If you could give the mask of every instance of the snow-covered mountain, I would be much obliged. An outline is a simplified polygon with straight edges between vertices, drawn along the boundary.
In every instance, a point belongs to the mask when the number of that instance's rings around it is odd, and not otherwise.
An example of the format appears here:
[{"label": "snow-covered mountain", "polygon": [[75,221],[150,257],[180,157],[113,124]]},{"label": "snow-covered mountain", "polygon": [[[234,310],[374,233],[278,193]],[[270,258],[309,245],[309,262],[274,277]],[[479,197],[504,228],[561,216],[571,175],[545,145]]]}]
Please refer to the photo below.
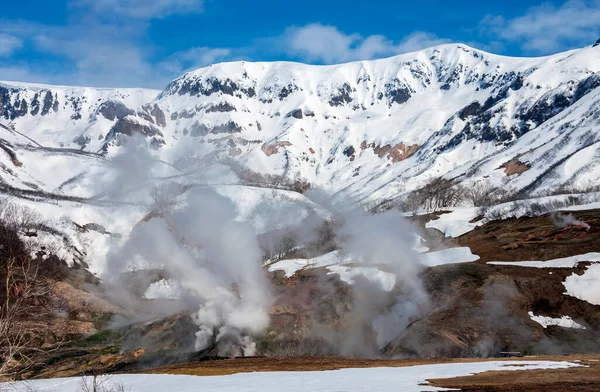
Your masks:
[{"label": "snow-covered mountain", "polygon": [[[490,54],[462,45],[445,45],[386,59],[331,66],[315,66],[286,62],[264,63],[239,62],[218,64],[190,72],[170,83],[163,91],[94,89],[0,83],[0,122],[7,126],[2,137],[22,165],[10,165],[11,155],[3,157],[4,164],[34,180],[21,180],[13,185],[51,191],[60,188],[71,196],[84,195],[90,162],[96,162],[119,146],[122,135],[143,134],[161,160],[184,172],[205,156],[236,162],[250,173],[308,183],[326,189],[340,200],[374,204],[397,198],[433,177],[445,176],[469,183],[485,178],[514,191],[536,192],[565,185],[580,189],[600,179],[597,151],[600,140],[600,47],[593,46],[541,58],[510,58]],[[32,155],[36,153],[68,155],[69,159],[46,160],[42,163]],[[46,170],[61,178],[49,181]]]}]

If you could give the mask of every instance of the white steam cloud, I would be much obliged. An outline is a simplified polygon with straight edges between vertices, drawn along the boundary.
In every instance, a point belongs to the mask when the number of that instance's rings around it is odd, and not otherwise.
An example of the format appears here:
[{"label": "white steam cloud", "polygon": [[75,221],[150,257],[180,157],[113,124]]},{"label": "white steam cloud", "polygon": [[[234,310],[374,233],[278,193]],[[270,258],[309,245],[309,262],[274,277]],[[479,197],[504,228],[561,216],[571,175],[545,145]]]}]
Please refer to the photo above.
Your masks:
[{"label": "white steam cloud", "polygon": [[[188,190],[184,202],[174,212],[162,214],[136,226],[121,249],[110,256],[110,271],[123,270],[133,267],[144,269],[159,268],[167,272],[191,298],[197,298],[199,305],[193,318],[199,327],[196,337],[195,350],[200,351],[216,343],[222,353],[232,356],[245,355],[252,350],[248,337],[268,327],[270,302],[268,286],[260,262],[261,254],[253,227],[248,224],[235,221],[235,204],[207,188]],[[221,342],[227,341],[226,348]]]}]

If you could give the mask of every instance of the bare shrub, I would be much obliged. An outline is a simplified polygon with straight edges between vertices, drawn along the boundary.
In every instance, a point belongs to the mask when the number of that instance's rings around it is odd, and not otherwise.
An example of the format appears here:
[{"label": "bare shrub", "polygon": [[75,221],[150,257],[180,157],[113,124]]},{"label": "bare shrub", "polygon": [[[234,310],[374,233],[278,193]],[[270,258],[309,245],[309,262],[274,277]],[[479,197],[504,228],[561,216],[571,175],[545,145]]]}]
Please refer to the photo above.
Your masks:
[{"label": "bare shrub", "polygon": [[21,234],[28,234],[35,233],[42,224],[43,222],[43,217],[39,212],[27,206],[14,203],[3,199],[0,203],[0,224]]},{"label": "bare shrub", "polygon": [[92,374],[94,375],[86,377],[85,376],[81,378],[79,389],[79,392],[131,392],[131,389],[127,388],[123,383],[114,382],[112,376]]},{"label": "bare shrub", "polygon": [[18,372],[22,372],[36,365],[38,360],[46,350],[41,351],[39,342],[40,332],[47,328],[47,319],[50,315],[50,307],[48,303],[51,286],[40,275],[40,268],[36,262],[25,256],[10,255],[0,259],[0,278],[2,282],[0,289],[0,378],[8,378],[13,376]]},{"label": "bare shrub", "polygon": [[465,189],[454,181],[442,178],[435,178],[427,183],[421,188],[410,193],[406,198],[402,206],[405,211],[415,211],[419,210],[436,211],[445,208],[455,207],[464,201],[467,193]]}]

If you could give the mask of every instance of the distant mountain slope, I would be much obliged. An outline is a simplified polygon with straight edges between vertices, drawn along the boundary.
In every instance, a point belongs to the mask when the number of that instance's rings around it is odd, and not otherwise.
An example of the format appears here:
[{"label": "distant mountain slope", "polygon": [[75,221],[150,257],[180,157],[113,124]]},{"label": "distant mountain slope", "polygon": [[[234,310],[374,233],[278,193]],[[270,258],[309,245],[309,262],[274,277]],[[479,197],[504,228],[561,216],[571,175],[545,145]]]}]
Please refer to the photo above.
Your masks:
[{"label": "distant mountain slope", "polygon": [[596,155],[600,134],[600,47],[588,47],[542,58],[512,58],[493,55],[462,45],[445,45],[386,59],[331,66],[314,66],[292,63],[259,63],[241,62],[218,64],[188,73],[170,83],[162,93],[144,90],[111,90],[0,86],[0,117],[12,122],[14,129],[48,147],[74,147],[93,152],[110,150],[119,145],[122,135],[143,134],[164,161],[182,166],[200,150],[237,163],[255,173],[280,177],[325,188],[339,199],[372,204],[397,198],[433,177],[457,178],[467,184],[485,178],[508,189],[531,193],[564,185],[581,188],[600,179]]}]

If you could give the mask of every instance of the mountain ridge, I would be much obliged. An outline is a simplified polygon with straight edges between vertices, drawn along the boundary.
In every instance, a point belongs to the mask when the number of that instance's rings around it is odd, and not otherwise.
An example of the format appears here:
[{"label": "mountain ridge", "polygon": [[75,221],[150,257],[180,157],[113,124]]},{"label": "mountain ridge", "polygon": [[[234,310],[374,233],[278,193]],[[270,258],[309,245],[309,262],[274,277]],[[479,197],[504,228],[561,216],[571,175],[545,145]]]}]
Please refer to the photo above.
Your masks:
[{"label": "mountain ridge", "polygon": [[[486,53],[463,44],[447,44],[384,59],[323,66],[288,62],[232,62],[216,64],[189,72],[174,80],[162,91],[131,89],[83,89],[81,93],[61,96],[54,92],[45,116],[30,113],[37,93],[25,88],[9,95],[0,93],[0,117],[11,121],[15,129],[44,145],[110,153],[121,144],[122,135],[142,134],[162,159],[173,164],[194,152],[194,145],[225,160],[232,160],[254,172],[296,180],[304,180],[344,199],[372,203],[395,199],[432,178],[442,176],[458,179],[466,184],[484,180],[510,187],[516,192],[527,189],[537,192],[548,190],[548,182],[538,186],[533,175],[543,176],[548,167],[547,154],[535,152],[553,150],[562,142],[571,147],[552,158],[558,167],[583,149],[595,146],[599,138],[593,131],[600,81],[600,49],[592,46],[544,57],[514,58]],[[582,166],[574,173],[566,173],[556,186],[575,181],[581,186],[600,177],[589,158],[587,173]],[[522,173],[507,175],[500,167],[510,162],[529,168]],[[30,98],[24,111],[21,95]],[[42,93],[49,86],[35,85]]]}]

